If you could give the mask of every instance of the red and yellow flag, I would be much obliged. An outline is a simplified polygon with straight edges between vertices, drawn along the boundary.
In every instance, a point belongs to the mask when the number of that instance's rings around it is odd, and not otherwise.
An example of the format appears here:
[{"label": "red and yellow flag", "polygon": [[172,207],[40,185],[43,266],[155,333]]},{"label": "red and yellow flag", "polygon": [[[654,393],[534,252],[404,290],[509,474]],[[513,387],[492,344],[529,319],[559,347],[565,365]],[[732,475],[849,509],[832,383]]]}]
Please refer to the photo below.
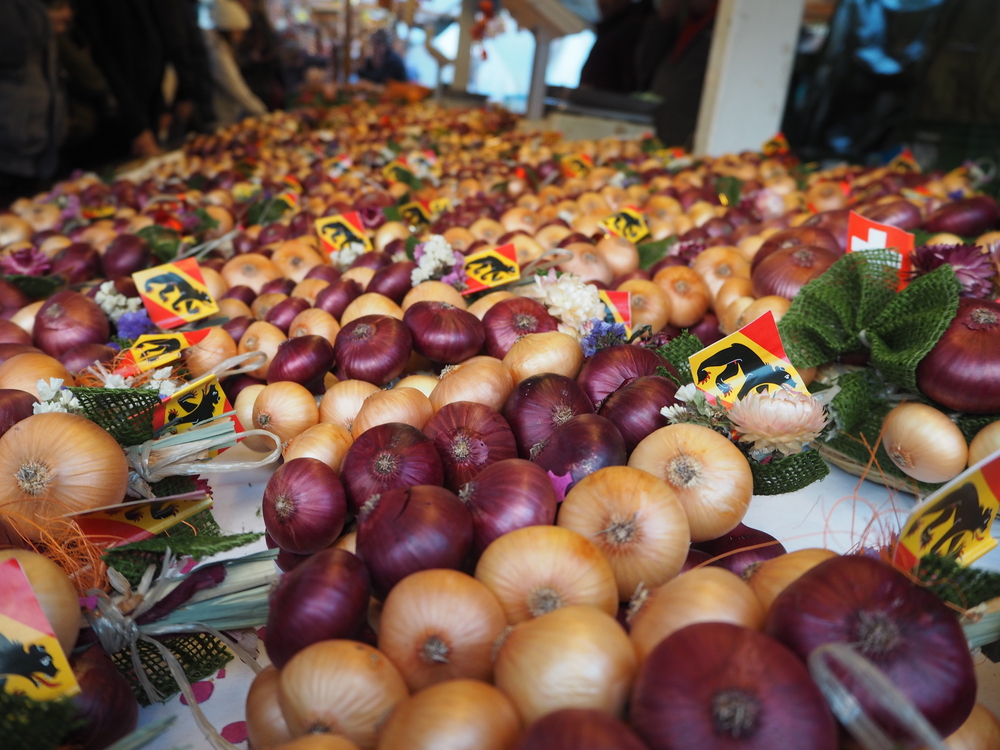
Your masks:
[{"label": "red and yellow flag", "polygon": [[11,558],[0,563],[0,691],[12,695],[23,695],[35,701],[47,701],[77,694],[80,690],[68,661],[40,604],[18,560]]},{"label": "red and yellow flag", "polygon": [[626,335],[631,335],[632,320],[631,301],[631,292],[623,291],[600,290],[599,296],[606,309],[605,322],[610,323],[623,323],[626,330]]},{"label": "red and yellow flag", "polygon": [[84,535],[101,547],[110,548],[150,538],[180,523],[190,517],[212,506],[212,499],[200,491],[183,495],[138,501],[86,512],[72,516]]},{"label": "red and yellow flag", "polygon": [[570,178],[577,177],[577,178],[586,176],[594,166],[592,160],[587,154],[579,154],[566,155],[561,158],[559,163],[563,175]]},{"label": "red and yellow flag", "polygon": [[517,253],[513,244],[509,243],[497,248],[491,248],[476,252],[466,257],[464,267],[467,287],[461,294],[467,295],[509,283],[520,279],[520,269],[517,259]]},{"label": "red and yellow flag", "polygon": [[[159,430],[167,424],[173,422],[175,432],[185,432],[200,423],[205,422],[233,410],[222,388],[216,375],[207,375],[188,384],[158,406],[153,413],[153,430]],[[235,414],[228,416],[234,423],[237,433],[243,432],[243,428]]]},{"label": "red and yellow flag", "polygon": [[188,258],[134,273],[132,277],[152,322],[162,329],[171,329],[219,313],[219,308],[208,289],[197,262],[194,258]]},{"label": "red and yellow flag", "polygon": [[636,244],[650,234],[642,212],[633,206],[626,206],[616,213],[608,217],[601,222],[601,226],[610,234],[621,237]]},{"label": "red and yellow flag", "polygon": [[800,375],[787,358],[772,313],[769,311],[738,331],[703,349],[689,358],[691,371],[698,388],[704,392],[710,403],[723,405],[728,408],[751,392],[775,391],[781,387],[809,395]]},{"label": "red and yellow flag", "polygon": [[132,347],[124,352],[121,361],[113,372],[128,377],[159,368],[178,360],[183,350],[204,340],[212,332],[210,328],[195,331],[175,333],[147,334],[136,339]]},{"label": "red and yellow flag", "polygon": [[365,252],[371,252],[374,248],[364,229],[363,223],[358,212],[354,211],[343,214],[316,219],[315,227],[324,248],[328,255],[332,257],[349,244],[358,243],[365,247]]},{"label": "red and yellow flag", "polygon": [[791,151],[787,139],[781,131],[763,144],[761,150],[763,154],[770,157],[787,154]]}]

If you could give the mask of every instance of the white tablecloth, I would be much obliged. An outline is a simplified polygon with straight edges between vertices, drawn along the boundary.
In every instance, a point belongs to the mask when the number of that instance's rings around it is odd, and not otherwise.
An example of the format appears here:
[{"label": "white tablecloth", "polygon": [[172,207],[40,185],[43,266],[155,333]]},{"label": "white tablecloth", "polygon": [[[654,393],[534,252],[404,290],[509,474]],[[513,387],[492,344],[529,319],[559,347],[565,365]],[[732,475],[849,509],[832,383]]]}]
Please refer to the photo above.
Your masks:
[{"label": "white tablecloth", "polygon": [[[887,490],[882,486],[856,478],[834,467],[827,478],[801,491],[784,495],[755,497],[745,519],[746,525],[764,530],[779,539],[789,551],[810,547],[825,547],[841,553],[885,542],[898,529],[915,503],[912,495]],[[246,748],[244,703],[253,672],[235,658],[218,674],[195,685],[194,690],[207,717],[224,736],[239,747]],[[259,504],[271,470],[260,469],[246,472],[207,475],[214,492],[215,502],[214,515],[223,530],[232,533],[264,530]],[[153,705],[140,711],[140,726],[168,715],[177,714],[179,719],[167,732],[149,746],[154,750],[177,750],[181,748],[205,748],[207,744],[191,718],[187,708],[177,695],[166,703]],[[1000,716],[1000,668],[979,658],[980,700]],[[1000,570],[1000,548],[978,561],[977,566]],[[265,548],[262,540],[255,544],[221,555],[217,559],[236,557]],[[246,449],[239,447],[225,454],[226,460],[232,460]]]}]

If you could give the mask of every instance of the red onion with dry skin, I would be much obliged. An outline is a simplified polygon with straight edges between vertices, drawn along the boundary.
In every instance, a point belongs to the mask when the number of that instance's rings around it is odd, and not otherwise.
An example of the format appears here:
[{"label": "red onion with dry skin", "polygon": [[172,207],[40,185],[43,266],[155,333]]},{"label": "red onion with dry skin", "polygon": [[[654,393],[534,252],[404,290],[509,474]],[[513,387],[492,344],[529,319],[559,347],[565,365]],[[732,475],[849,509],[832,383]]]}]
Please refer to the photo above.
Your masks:
[{"label": "red onion with dry skin", "polygon": [[524,458],[530,458],[534,447],[550,437],[556,428],[576,416],[594,412],[593,404],[575,380],[564,375],[552,373],[545,373],[529,377],[517,384],[511,392],[504,407],[504,415],[512,430],[517,443],[519,455]]},{"label": "red onion with dry skin", "polygon": [[82,344],[98,343],[103,344],[109,340],[110,328],[107,316],[96,302],[77,292],[65,290],[52,295],[42,306],[36,316],[33,335],[35,345],[51,356],[58,358],[71,349]]},{"label": "red onion with dry skin", "polygon": [[513,433],[502,415],[488,406],[472,402],[460,401],[447,404],[435,413],[424,427],[423,432],[434,444],[442,460],[446,488],[456,492],[483,470],[500,461],[517,457],[517,448]]},{"label": "red onion with dry skin", "polygon": [[483,346],[485,335],[483,323],[470,313],[446,302],[434,301],[422,301],[412,304],[406,311],[402,320],[413,338],[413,347],[416,352],[434,362],[449,364],[456,364],[476,355]]},{"label": "red onion with dry skin", "polygon": [[39,402],[35,396],[28,392],[16,389],[0,389],[0,436],[7,432],[13,425],[28,417],[32,416],[34,404]]},{"label": "red onion with dry skin", "polygon": [[413,270],[417,268],[417,264],[408,260],[396,262],[378,269],[368,284],[365,291],[369,293],[379,293],[399,304],[412,287],[411,279]]},{"label": "red onion with dry skin", "polygon": [[924,223],[922,228],[926,231],[932,233],[948,232],[962,236],[976,236],[994,227],[1000,217],[1000,211],[995,200],[987,196],[977,196],[947,203],[933,213]]},{"label": "red onion with dry skin", "polygon": [[412,337],[402,322],[386,315],[366,315],[351,321],[338,332],[334,345],[335,371],[340,380],[354,379],[361,380],[381,386],[396,378],[402,372],[410,358],[412,347]]},{"label": "red onion with dry skin", "polygon": [[353,279],[338,278],[318,293],[315,300],[314,307],[326,311],[339,321],[344,311],[351,302],[363,293],[361,285]]},{"label": "red onion with dry skin", "polygon": [[630,727],[611,715],[595,709],[566,708],[548,714],[534,722],[521,737],[513,750],[649,750]]},{"label": "red onion with dry skin", "polygon": [[558,477],[570,474],[572,481],[566,491],[584,477],[606,466],[624,466],[628,460],[624,441],[618,428],[606,418],[593,414],[586,414],[574,418],[556,428],[551,436],[538,451],[532,460],[547,471]]},{"label": "red onion with dry skin", "polygon": [[657,429],[668,425],[669,421],[661,412],[662,408],[676,404],[675,394],[678,386],[666,378],[654,375],[637,378],[627,383],[609,395],[602,404],[599,415],[608,419],[619,429],[625,442],[626,451],[630,453],[640,441]]},{"label": "red onion with dry skin", "polygon": [[657,368],[661,366],[671,369],[669,365],[651,350],[634,345],[624,344],[602,349],[586,360],[577,378],[578,383],[596,407],[600,408],[603,400],[627,382],[643,376],[657,375]]},{"label": "red onion with dry skin", "polygon": [[267,380],[269,384],[284,381],[291,381],[301,384],[314,393],[321,393],[325,391],[324,378],[334,363],[334,349],[326,339],[317,335],[306,335],[287,339],[279,344],[267,372]]},{"label": "red onion with dry skin", "polygon": [[558,329],[558,321],[550,315],[542,304],[526,297],[517,297],[509,299],[502,300],[488,310],[482,321],[485,331],[485,345],[488,355],[502,360],[516,341],[527,334],[554,331]]},{"label": "red onion with dry skin", "polygon": [[282,549],[300,555],[313,554],[332,545],[343,530],[347,509],[345,492],[337,473],[325,463],[313,458],[302,457],[287,461],[274,472],[268,482],[263,495],[262,511],[265,527],[272,540]]},{"label": "red onion with dry skin", "polygon": [[752,271],[752,282],[754,295],[759,298],[771,295],[776,295],[790,300],[794,298],[805,284],[821,275],[839,259],[840,255],[820,246],[807,245],[781,249],[770,254]]},{"label": "red onion with dry skin", "polygon": [[692,544],[692,548],[705,553],[711,558],[717,558],[712,564],[729,570],[737,575],[743,576],[746,570],[764,561],[786,553],[785,547],[772,536],[765,532],[740,524],[730,532],[716,539]]},{"label": "red onion with dry skin", "polygon": [[127,681],[100,647],[95,645],[73,658],[71,665],[81,692],[71,698],[77,710],[76,721],[82,722],[82,726],[77,726],[62,740],[62,744],[86,750],[103,750],[135,730],[138,721],[139,705]]}]

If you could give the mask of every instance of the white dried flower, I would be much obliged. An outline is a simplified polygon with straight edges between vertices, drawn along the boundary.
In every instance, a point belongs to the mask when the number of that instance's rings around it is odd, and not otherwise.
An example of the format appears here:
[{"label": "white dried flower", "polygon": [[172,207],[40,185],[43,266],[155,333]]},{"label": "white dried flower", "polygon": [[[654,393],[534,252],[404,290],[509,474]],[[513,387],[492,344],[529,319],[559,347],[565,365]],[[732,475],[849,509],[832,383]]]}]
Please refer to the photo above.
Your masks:
[{"label": "white dried flower", "polygon": [[547,307],[549,313],[560,320],[559,330],[580,339],[586,334],[586,326],[592,318],[603,319],[606,313],[604,305],[600,298],[599,291],[595,286],[586,284],[576,275],[567,273],[557,277],[553,269],[545,276],[536,276],[534,285],[530,286],[523,292],[524,296],[537,300]]},{"label": "white dried flower", "polygon": [[827,421],[823,406],[818,400],[809,395],[786,389],[781,389],[770,393],[751,393],[733,405],[729,413],[729,418],[734,428],[740,435],[740,442],[753,442],[754,451],[776,451],[788,455],[801,452],[806,444],[816,439],[825,428]]},{"label": "white dried flower", "polygon": [[33,405],[33,413],[64,412],[75,413],[80,410],[79,400],[71,392],[63,387],[63,379],[53,378],[47,382],[39,379],[35,385],[39,392],[40,402]]},{"label": "white dried flower", "polygon": [[103,387],[113,389],[125,389],[130,387],[131,383],[131,377],[127,380],[123,375],[112,373],[105,379]]},{"label": "white dried flower", "polygon": [[411,273],[411,285],[415,286],[424,281],[443,276],[453,268],[457,262],[456,253],[448,241],[441,235],[434,234],[422,246],[420,250],[420,256],[417,260],[417,267]]},{"label": "white dried flower", "polygon": [[666,406],[661,409],[660,413],[668,419],[673,425],[687,420],[691,413],[688,407],[684,403],[671,406]]},{"label": "white dried flower", "polygon": [[41,379],[37,381],[36,386],[41,401],[47,401],[53,399],[61,390],[65,380],[58,378],[52,378],[47,381]]},{"label": "white dried flower", "polygon": [[336,254],[335,259],[336,264],[341,271],[345,271],[353,264],[355,260],[366,252],[366,246],[362,243],[352,242],[347,244]]},{"label": "white dried flower", "polygon": [[114,281],[106,281],[100,285],[94,299],[111,321],[116,323],[125,312],[135,312],[141,304],[141,299],[137,297],[130,300],[115,290]]},{"label": "white dried flower", "polygon": [[171,367],[164,367],[152,372],[147,388],[156,389],[162,398],[168,398],[176,392],[178,387],[177,383],[171,379],[173,372]]},{"label": "white dried flower", "polygon": [[688,402],[692,402],[700,392],[696,385],[692,382],[678,388],[678,389],[674,395],[674,398],[679,401]]}]

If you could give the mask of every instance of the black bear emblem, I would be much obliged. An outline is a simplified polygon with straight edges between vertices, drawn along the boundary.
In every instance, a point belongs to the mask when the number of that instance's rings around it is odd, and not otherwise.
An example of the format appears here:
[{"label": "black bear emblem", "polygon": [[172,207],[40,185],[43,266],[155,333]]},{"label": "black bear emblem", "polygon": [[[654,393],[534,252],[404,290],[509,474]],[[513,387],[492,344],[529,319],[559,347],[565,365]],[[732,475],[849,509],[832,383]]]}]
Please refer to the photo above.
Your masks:
[{"label": "black bear emblem", "polygon": [[4,635],[0,633],[0,693],[4,690],[7,679],[11,676],[20,676],[29,680],[37,687],[40,683],[51,688],[57,684],[45,678],[53,678],[57,676],[58,670],[51,656],[43,646],[32,644],[26,648],[19,642],[8,640]]},{"label": "black bear emblem", "polygon": [[938,514],[922,531],[920,541],[922,549],[930,543],[936,530],[942,527],[951,526],[945,534],[928,550],[927,554],[940,555],[956,558],[963,552],[966,543],[982,537],[988,530],[992,514],[991,510],[981,505],[978,491],[974,484],[967,482],[935,503]]},{"label": "black bear emblem", "polygon": [[511,264],[507,263],[495,256],[490,255],[473,260],[466,265],[466,269],[468,273],[484,282],[493,282],[501,279],[506,275],[511,275],[517,272],[517,267]]},{"label": "black bear emblem", "polygon": [[704,383],[709,377],[708,368],[725,366],[716,378],[716,385],[723,394],[729,394],[733,387],[729,381],[742,373],[745,379],[736,397],[741,399],[751,392],[765,390],[769,384],[794,387],[795,383],[791,376],[784,368],[767,365],[758,354],[744,344],[734,343],[709,357],[699,365],[697,375],[699,382]]},{"label": "black bear emblem", "polygon": [[186,424],[195,424],[202,421],[212,419],[215,415],[215,408],[220,402],[220,391],[215,385],[210,383],[203,388],[200,400],[198,392],[191,392],[180,397],[176,402],[184,409],[185,415],[178,417],[177,409],[171,409],[168,415],[168,420],[174,422],[175,425]]},{"label": "black bear emblem", "polygon": [[[201,311],[203,304],[207,306],[212,303],[212,299],[207,292],[197,290],[185,279],[175,272],[166,272],[153,277],[145,281],[144,288],[146,293],[152,295],[155,287],[159,287],[154,294],[164,306],[179,313],[190,315],[196,314]],[[171,299],[174,294],[178,295]]]}]

